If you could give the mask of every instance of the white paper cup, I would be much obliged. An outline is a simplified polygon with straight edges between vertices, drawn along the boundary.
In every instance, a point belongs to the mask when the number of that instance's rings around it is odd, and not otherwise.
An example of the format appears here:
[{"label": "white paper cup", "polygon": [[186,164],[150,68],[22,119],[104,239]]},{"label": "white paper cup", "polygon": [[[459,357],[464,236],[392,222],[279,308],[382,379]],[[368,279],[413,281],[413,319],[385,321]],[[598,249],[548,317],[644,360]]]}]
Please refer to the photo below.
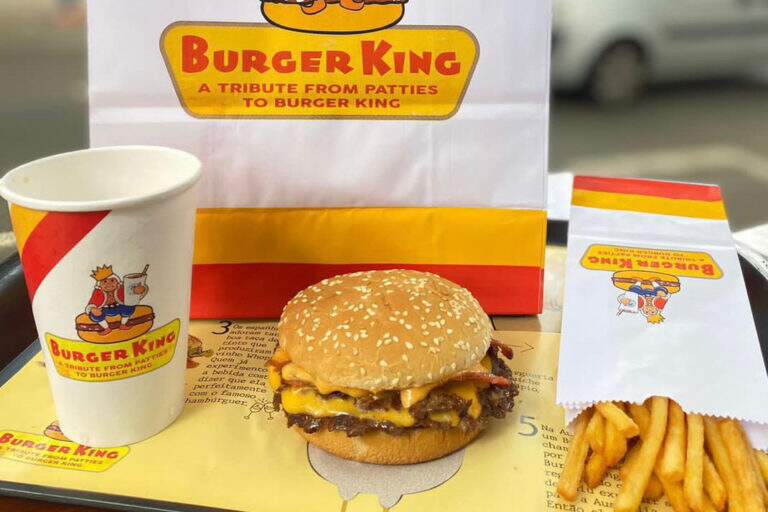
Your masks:
[{"label": "white paper cup", "polygon": [[177,418],[183,407],[197,183],[202,169],[197,157],[169,148],[130,146],[85,150],[42,159],[17,168],[0,180],[0,193],[10,204],[11,215],[62,433],[74,441],[91,447],[109,447],[134,443],[160,432]]}]

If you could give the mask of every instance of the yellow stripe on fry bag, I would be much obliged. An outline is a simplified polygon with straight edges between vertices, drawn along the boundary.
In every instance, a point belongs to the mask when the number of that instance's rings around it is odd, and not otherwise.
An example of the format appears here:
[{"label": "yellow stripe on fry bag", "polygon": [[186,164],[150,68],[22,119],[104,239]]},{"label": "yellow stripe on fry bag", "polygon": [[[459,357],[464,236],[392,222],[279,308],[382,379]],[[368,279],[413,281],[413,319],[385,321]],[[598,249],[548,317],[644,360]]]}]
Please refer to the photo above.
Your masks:
[{"label": "yellow stripe on fry bag", "polygon": [[630,211],[642,213],[688,217],[715,220],[727,220],[726,210],[722,201],[704,201],[685,199],[673,199],[644,195],[626,194],[575,189],[571,205],[610,210]]},{"label": "yellow stripe on fry bag", "polygon": [[[198,212],[194,264],[275,263],[279,262],[332,264],[341,263],[381,263],[497,265],[543,267],[546,230],[546,212],[528,210],[427,208],[367,208],[363,209],[205,209]],[[495,233],[495,237],[489,238],[487,233]]]}]

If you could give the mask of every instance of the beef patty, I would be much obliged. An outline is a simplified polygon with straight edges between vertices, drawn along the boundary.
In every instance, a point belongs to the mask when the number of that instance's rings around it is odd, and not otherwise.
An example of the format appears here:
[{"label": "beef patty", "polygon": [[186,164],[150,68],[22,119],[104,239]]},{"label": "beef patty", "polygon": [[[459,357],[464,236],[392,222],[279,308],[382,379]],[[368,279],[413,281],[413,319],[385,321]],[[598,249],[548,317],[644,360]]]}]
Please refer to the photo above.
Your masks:
[{"label": "beef patty", "polygon": [[[434,428],[445,430],[456,428],[469,432],[483,427],[492,418],[502,418],[513,409],[518,390],[513,380],[512,372],[499,356],[497,347],[492,346],[489,350],[488,355],[492,363],[492,374],[509,379],[513,383],[507,387],[491,386],[478,392],[483,411],[478,418],[473,418],[467,414],[471,402],[439,388],[434,390],[424,399],[412,406],[409,410],[417,421],[412,427],[401,427],[387,421],[379,421],[365,420],[346,415],[320,418],[301,414],[286,414],[288,426],[297,426],[307,433],[314,433],[324,430],[346,432],[349,437],[361,436],[369,432],[379,431],[394,435],[403,435],[413,429]],[[387,392],[377,395],[370,395],[355,399],[340,392],[325,396],[354,400],[357,407],[363,410],[392,409],[402,409],[399,392]],[[459,426],[454,426],[444,422],[437,422],[430,419],[432,413],[455,411],[460,419]],[[281,389],[275,393],[274,402],[275,408],[279,411],[281,404]]]}]

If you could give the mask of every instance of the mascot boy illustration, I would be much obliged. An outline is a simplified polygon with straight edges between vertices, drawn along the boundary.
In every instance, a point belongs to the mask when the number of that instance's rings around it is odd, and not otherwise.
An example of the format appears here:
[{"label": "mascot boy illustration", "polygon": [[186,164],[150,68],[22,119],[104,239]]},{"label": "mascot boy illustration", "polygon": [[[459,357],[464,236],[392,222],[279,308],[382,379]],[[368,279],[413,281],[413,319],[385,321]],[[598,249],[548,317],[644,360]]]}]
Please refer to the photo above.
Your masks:
[{"label": "mascot boy illustration", "polygon": [[[99,335],[105,336],[111,333],[113,329],[109,326],[109,320],[120,320],[119,330],[130,330],[128,323],[136,310],[136,305],[126,305],[126,290],[122,279],[114,273],[112,267],[106,266],[98,267],[91,274],[96,283],[89,301],[85,308],[85,312],[90,320],[101,327]],[[149,290],[146,284],[136,284],[131,286],[129,293],[135,297],[137,302],[145,297]]]},{"label": "mascot boy illustration", "polygon": [[648,323],[657,324],[664,322],[665,318],[662,314],[671,296],[680,291],[680,283],[677,277],[660,273],[644,271],[622,271],[614,274],[612,279],[614,286],[626,292],[618,296],[619,307],[617,315],[624,313],[641,314],[645,317]]}]

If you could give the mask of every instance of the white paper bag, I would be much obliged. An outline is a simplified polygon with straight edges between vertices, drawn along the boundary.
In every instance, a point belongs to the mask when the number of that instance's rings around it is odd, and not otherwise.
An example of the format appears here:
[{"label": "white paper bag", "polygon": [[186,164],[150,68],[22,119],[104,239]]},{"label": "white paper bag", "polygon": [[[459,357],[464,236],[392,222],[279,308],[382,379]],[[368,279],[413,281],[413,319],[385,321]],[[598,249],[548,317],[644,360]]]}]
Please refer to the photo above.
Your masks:
[{"label": "white paper bag", "polygon": [[326,276],[359,269],[405,267],[436,272],[470,288],[490,313],[538,313],[541,305],[545,225],[551,2],[538,0],[422,0],[370,2],[357,12],[331,2],[321,11],[274,0],[230,0],[211,2],[188,0],[100,0],[89,4],[89,60],[91,141],[93,146],[152,143],[185,149],[199,156],[204,164],[193,283],[193,317],[275,316],[296,291]]},{"label": "white paper bag", "polygon": [[[719,187],[713,186],[638,180],[581,177],[575,180],[570,225],[563,326],[558,382],[557,403],[566,407],[570,420],[588,406],[601,401],[625,401],[640,403],[652,396],[667,396],[677,401],[686,412],[738,419],[743,421],[755,447],[768,449],[768,380],[737,253],[727,219]],[[615,314],[617,297],[620,301],[620,315]],[[623,305],[635,298],[635,306]]]}]

